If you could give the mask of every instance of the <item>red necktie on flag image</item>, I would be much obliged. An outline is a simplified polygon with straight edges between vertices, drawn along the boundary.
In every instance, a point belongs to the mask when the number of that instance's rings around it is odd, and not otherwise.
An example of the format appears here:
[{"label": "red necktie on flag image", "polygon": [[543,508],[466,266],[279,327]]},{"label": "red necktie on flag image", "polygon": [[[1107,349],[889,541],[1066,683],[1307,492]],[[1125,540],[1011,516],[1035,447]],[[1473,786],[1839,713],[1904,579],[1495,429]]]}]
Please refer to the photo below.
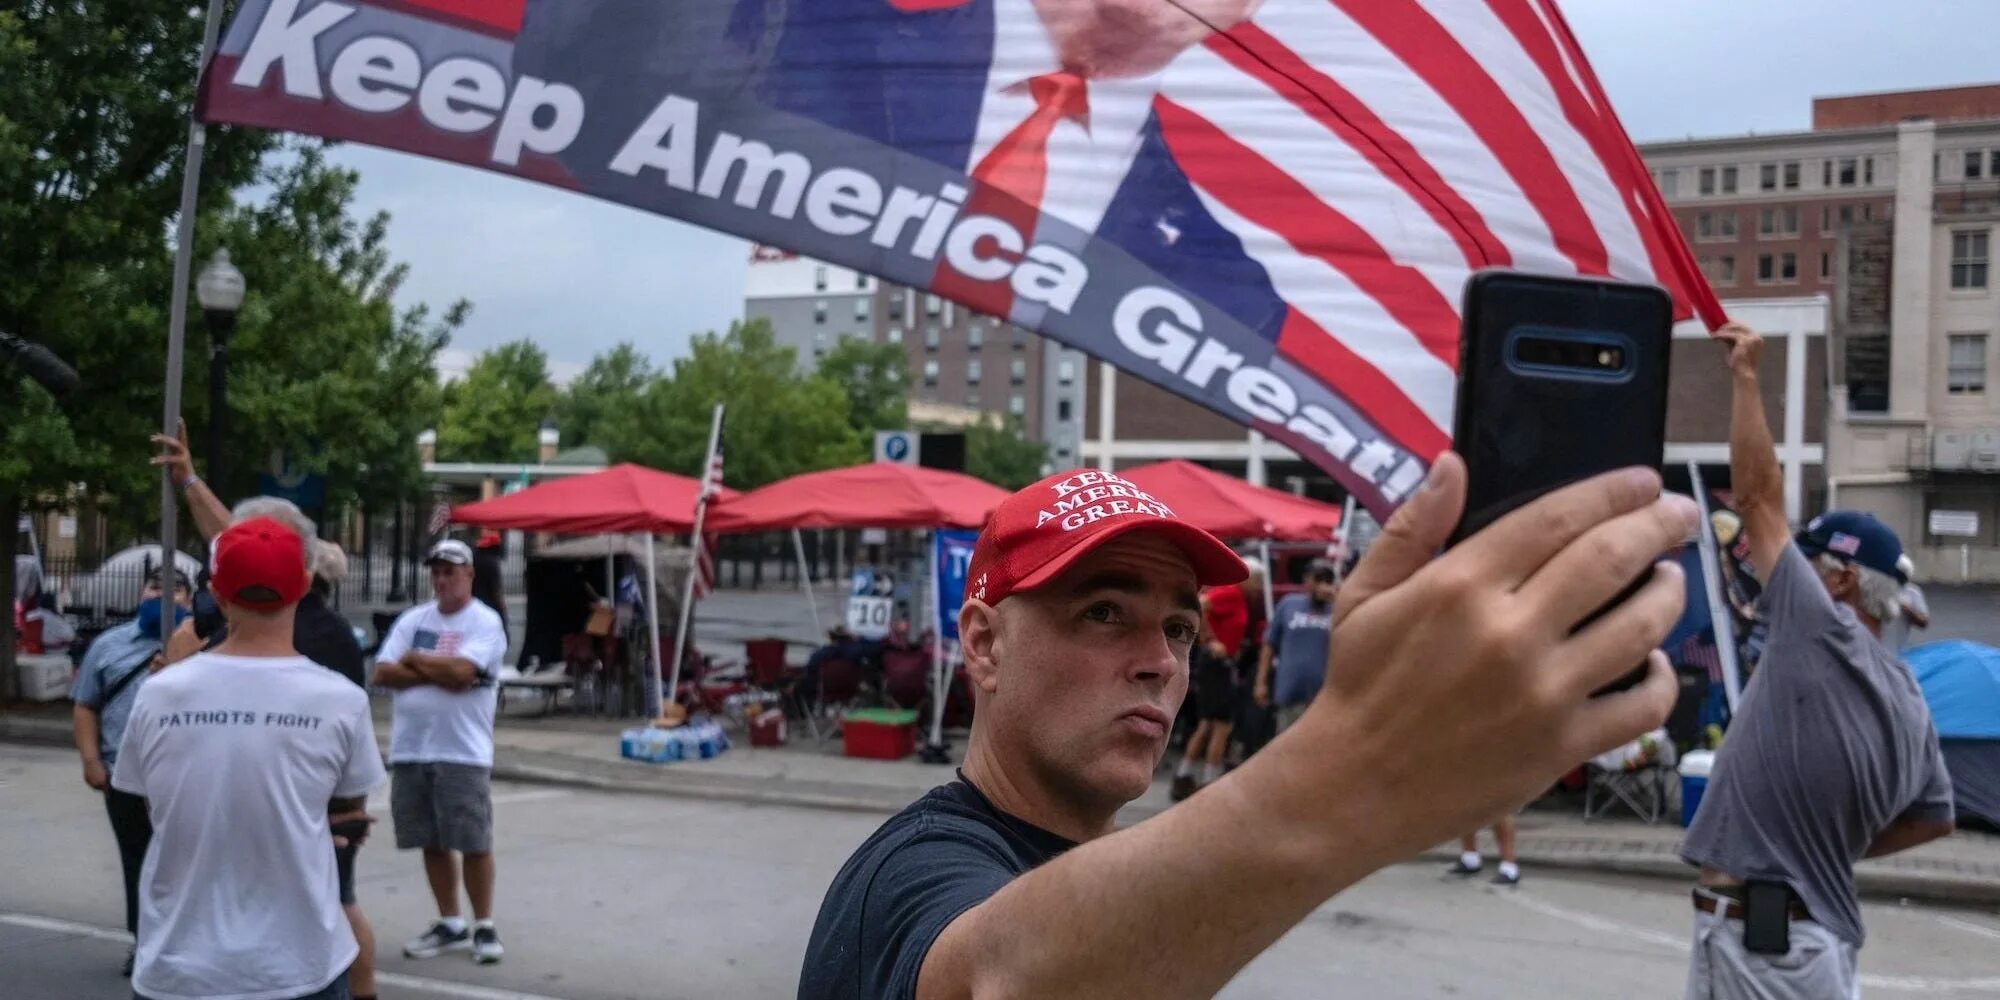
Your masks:
[{"label": "red necktie on flag image", "polygon": [[[1019,0],[688,0],[650,5],[607,0],[243,0],[202,85],[201,117],[383,145],[520,176],[670,216],[932,292],[1031,329],[1261,432],[1329,472],[1379,519],[1418,486],[1429,463],[1450,444],[1463,287],[1483,267],[1658,284],[1673,296],[1676,319],[1720,326],[1723,312],[1554,0],[1210,0],[1199,23],[1165,16],[1056,22],[1017,16]],[[355,76],[381,59],[416,75],[388,87]],[[1082,51],[1118,74],[1091,78],[1061,55]],[[462,91],[491,97],[466,107],[434,96]]]}]

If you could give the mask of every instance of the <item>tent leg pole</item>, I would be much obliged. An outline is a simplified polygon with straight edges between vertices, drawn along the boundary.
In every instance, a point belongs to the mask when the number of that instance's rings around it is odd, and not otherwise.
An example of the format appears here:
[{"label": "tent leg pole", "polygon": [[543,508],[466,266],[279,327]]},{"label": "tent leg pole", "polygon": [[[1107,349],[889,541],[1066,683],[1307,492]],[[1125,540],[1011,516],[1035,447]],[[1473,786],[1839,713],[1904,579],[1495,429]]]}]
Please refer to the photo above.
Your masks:
[{"label": "tent leg pole", "polygon": [[933,673],[932,702],[932,720],[929,737],[919,757],[927,764],[951,764],[947,745],[943,739],[942,722],[944,706],[949,694],[950,678],[943,649],[942,623],[938,619],[940,600],[939,562],[942,555],[940,533],[933,528],[928,561],[928,597],[925,608],[925,617],[931,620]]},{"label": "tent leg pole", "polygon": [[658,720],[663,713],[667,695],[662,691],[659,670],[661,666],[657,611],[658,592],[655,553],[655,539],[647,534],[645,555],[648,591],[646,595],[649,646],[652,660],[650,674],[644,687],[648,702],[646,708],[651,720]]},{"label": "tent leg pole", "polygon": [[817,605],[810,574],[807,569],[806,555],[800,530],[794,527],[791,533],[800,570],[800,584],[807,601],[813,623],[815,641],[825,635]]}]

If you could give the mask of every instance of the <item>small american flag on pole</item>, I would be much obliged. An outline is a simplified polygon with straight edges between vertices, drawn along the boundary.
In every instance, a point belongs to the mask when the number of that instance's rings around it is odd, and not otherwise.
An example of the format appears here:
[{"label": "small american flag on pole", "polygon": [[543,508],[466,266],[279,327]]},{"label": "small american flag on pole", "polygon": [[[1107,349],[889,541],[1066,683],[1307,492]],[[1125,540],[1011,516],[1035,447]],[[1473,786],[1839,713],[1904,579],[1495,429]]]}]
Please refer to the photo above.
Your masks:
[{"label": "small american flag on pole", "polygon": [[443,533],[450,524],[451,514],[451,505],[440,499],[435,505],[431,514],[428,526],[428,534],[434,537]]},{"label": "small american flag on pole", "polygon": [[[722,491],[724,480],[724,451],[722,434],[718,432],[702,481],[698,504],[697,524],[705,522],[706,507]],[[707,597],[713,592],[715,577],[715,558],[716,536],[712,533],[702,533],[696,548],[696,567],[694,593],[697,600]]]}]

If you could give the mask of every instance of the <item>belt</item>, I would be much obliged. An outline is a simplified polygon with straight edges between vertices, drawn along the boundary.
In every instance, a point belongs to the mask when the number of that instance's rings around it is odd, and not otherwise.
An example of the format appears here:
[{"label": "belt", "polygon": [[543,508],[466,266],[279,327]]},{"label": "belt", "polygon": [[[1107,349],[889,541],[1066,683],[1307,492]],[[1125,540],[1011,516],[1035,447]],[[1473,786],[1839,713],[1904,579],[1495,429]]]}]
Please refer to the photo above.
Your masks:
[{"label": "belt", "polygon": [[[1741,913],[1744,907],[1741,891],[1732,887],[1704,887],[1692,891],[1693,907],[1700,912],[1722,915],[1727,918],[1741,919]],[[1804,904],[1794,896],[1788,901],[1787,912],[1792,921],[1809,921],[1813,919]]]}]

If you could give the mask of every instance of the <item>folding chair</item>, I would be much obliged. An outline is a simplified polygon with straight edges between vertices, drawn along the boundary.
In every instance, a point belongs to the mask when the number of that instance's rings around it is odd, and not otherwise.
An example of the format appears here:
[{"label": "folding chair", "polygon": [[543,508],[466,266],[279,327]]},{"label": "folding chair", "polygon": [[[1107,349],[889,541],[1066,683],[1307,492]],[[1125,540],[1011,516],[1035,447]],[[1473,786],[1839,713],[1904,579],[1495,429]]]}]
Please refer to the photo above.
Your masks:
[{"label": "folding chair", "polygon": [[843,659],[830,659],[821,664],[818,680],[817,701],[806,716],[809,727],[816,741],[824,741],[839,731],[838,722],[822,731],[818,718],[832,708],[834,720],[859,696],[863,685],[863,669],[858,663]]},{"label": "folding chair", "polygon": [[891,704],[899,708],[917,708],[928,698],[932,673],[929,653],[922,646],[918,648],[885,650],[882,655],[883,681],[883,694]]},{"label": "folding chair", "polygon": [[1586,777],[1585,821],[1599,818],[1612,809],[1622,805],[1647,824],[1657,824],[1668,811],[1668,789],[1673,782],[1675,773],[1672,767],[1657,763],[1650,763],[1636,770],[1612,769],[1592,764],[1585,765]]}]

